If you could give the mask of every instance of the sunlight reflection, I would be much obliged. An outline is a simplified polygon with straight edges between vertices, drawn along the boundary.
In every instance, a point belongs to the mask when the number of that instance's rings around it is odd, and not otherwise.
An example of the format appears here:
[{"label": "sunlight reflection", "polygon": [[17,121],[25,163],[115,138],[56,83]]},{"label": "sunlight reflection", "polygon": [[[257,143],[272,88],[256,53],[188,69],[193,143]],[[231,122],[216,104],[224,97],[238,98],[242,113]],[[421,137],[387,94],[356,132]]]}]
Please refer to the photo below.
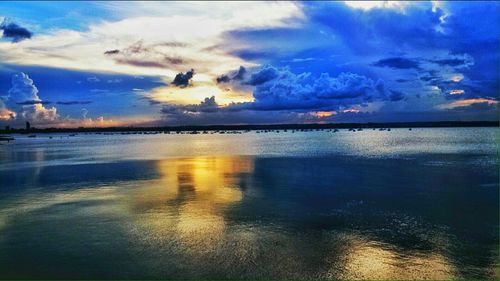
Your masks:
[{"label": "sunlight reflection", "polygon": [[240,157],[198,157],[186,159],[174,159],[162,161],[158,161],[157,166],[159,179],[153,182],[149,181],[137,191],[132,203],[134,207],[143,211],[139,216],[139,224],[148,229],[147,234],[154,236],[156,240],[168,233],[175,235],[181,244],[196,252],[209,250],[216,246],[213,239],[218,239],[224,233],[226,225],[222,211],[242,199],[242,193],[239,188],[240,180],[237,176],[252,173],[253,169],[253,162],[250,158]]},{"label": "sunlight reflection", "polygon": [[440,280],[446,280],[456,278],[458,274],[450,262],[442,255],[436,252],[425,254],[412,253],[411,255],[400,253],[393,246],[375,241],[368,241],[362,238],[354,238],[348,243],[345,254],[346,258],[345,275],[340,279],[359,280],[374,279],[392,280],[396,279],[401,280],[421,279]]}]

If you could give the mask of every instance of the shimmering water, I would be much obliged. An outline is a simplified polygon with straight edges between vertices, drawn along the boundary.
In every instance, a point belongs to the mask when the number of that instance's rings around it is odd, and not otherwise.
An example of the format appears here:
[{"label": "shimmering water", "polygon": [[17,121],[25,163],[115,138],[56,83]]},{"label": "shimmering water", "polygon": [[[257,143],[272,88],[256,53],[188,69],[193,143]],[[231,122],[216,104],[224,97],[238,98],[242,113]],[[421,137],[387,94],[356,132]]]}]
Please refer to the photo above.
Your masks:
[{"label": "shimmering water", "polygon": [[498,128],[435,129],[346,132],[246,133],[238,135],[76,135],[38,135],[35,139],[17,135],[14,142],[0,146],[0,278],[83,278],[242,279],[497,279],[499,254],[499,203]]}]

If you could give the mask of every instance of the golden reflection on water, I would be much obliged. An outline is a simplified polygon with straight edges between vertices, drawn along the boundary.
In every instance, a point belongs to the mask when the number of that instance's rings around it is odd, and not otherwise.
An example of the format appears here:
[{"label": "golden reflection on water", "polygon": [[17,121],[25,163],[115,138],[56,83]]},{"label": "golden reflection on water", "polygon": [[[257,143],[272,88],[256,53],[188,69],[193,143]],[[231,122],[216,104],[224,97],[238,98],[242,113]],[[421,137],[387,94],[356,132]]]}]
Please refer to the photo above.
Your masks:
[{"label": "golden reflection on water", "polygon": [[446,258],[438,253],[434,252],[426,254],[416,254],[400,253],[390,245],[374,241],[368,241],[358,236],[349,242],[346,248],[345,255],[346,260],[344,268],[345,272],[341,279],[358,280],[365,280],[369,279],[374,280],[413,280],[417,279],[438,280],[447,280],[452,279],[457,276],[457,272]]},{"label": "golden reflection on water", "polygon": [[240,189],[238,175],[253,173],[253,162],[251,158],[243,157],[195,157],[197,158],[171,159],[157,162],[157,168],[159,176],[158,180],[144,182],[130,202],[135,210],[140,210],[138,224],[147,230],[147,239],[160,240],[165,236],[176,235],[175,239],[185,246],[185,250],[199,253],[212,249],[216,246],[214,239],[220,238],[225,231],[226,225],[223,213],[224,209],[241,200],[243,196]]}]

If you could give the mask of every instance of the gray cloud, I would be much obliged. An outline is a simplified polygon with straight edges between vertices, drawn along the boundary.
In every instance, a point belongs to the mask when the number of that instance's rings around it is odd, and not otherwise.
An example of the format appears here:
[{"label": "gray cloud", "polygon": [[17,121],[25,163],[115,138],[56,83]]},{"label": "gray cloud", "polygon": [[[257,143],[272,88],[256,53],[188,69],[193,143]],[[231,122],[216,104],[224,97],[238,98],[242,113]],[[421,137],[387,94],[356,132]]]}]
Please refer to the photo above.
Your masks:
[{"label": "gray cloud", "polygon": [[186,105],[165,104],[161,109],[161,113],[169,115],[174,114],[178,114],[197,113],[201,112],[206,113],[210,113],[219,111],[220,107],[216,101],[214,96],[206,98],[198,104]]},{"label": "gray cloud", "polygon": [[233,71],[233,72],[228,74],[224,74],[216,78],[216,81],[218,84],[223,83],[228,83],[233,80],[238,80],[236,81],[243,80],[245,77],[245,75],[247,72],[246,68],[242,66],[240,66],[240,67],[237,71]]},{"label": "gray cloud", "polygon": [[195,73],[193,69],[192,69],[183,74],[182,72],[177,74],[171,84],[182,88],[186,87],[190,85],[190,81],[194,75]]}]

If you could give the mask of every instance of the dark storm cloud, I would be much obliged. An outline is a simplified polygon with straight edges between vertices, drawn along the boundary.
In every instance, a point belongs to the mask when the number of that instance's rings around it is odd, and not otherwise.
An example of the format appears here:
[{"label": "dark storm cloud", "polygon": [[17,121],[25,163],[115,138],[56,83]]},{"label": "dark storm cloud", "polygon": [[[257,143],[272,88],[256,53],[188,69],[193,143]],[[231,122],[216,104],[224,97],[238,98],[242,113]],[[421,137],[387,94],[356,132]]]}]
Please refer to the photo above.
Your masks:
[{"label": "dark storm cloud", "polygon": [[373,64],[374,66],[383,67],[387,67],[399,69],[419,69],[419,62],[413,59],[411,59],[400,57],[395,57],[391,58],[381,59]]},{"label": "dark storm cloud", "polygon": [[190,85],[190,81],[194,75],[195,73],[193,69],[192,69],[183,74],[182,72],[177,74],[171,84],[182,88],[186,87]]},{"label": "dark storm cloud", "polygon": [[18,24],[12,22],[8,22],[7,19],[3,19],[5,20],[0,25],[0,30],[3,30],[3,38],[7,38],[12,40],[12,42],[18,42],[26,39],[30,39],[32,36],[34,34],[27,29],[18,25]]}]

